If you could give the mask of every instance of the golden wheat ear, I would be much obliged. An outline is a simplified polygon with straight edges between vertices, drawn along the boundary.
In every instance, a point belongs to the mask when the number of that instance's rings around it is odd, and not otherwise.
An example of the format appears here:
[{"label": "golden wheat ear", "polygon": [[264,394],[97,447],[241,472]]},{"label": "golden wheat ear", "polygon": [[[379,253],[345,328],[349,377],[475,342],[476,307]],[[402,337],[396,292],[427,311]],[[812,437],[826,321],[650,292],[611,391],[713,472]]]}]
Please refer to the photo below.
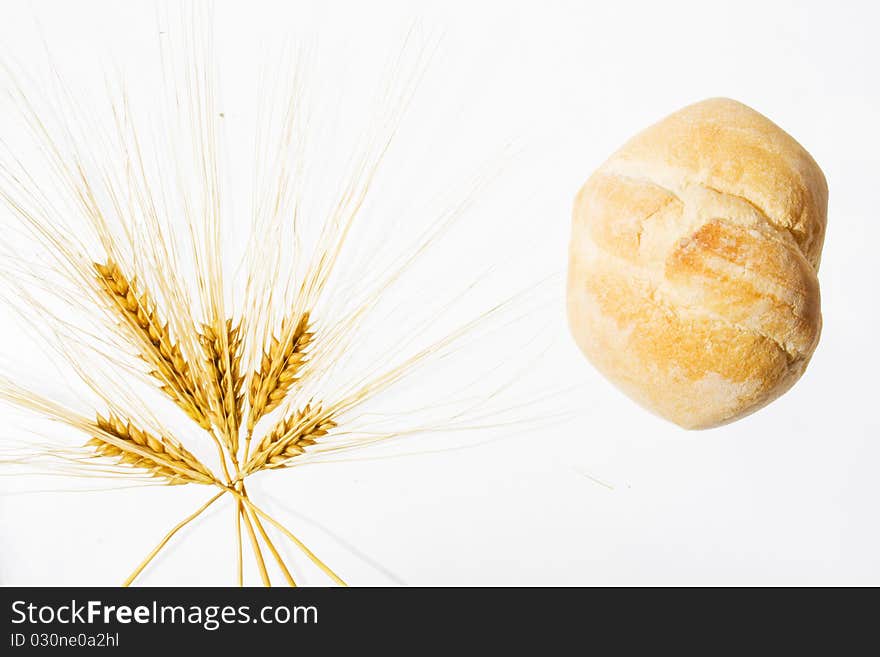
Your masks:
[{"label": "golden wheat ear", "polygon": [[248,434],[252,433],[255,426],[261,418],[279,406],[298,379],[297,376],[306,360],[306,351],[314,336],[310,330],[310,312],[305,312],[298,316],[288,316],[282,324],[279,338],[272,336],[269,347],[263,353],[259,370],[252,374],[249,393],[250,412],[247,425]]},{"label": "golden wheat ear", "polygon": [[97,414],[95,436],[88,441],[85,446],[93,448],[96,454],[103,457],[114,458],[120,463],[142,471],[171,485],[176,485],[192,483],[212,484],[216,481],[209,469],[179,443],[168,437],[157,437],[135,426],[129,421],[125,421],[111,413],[106,418]]},{"label": "golden wheat ear", "polygon": [[238,436],[242,418],[244,394],[242,391],[244,379],[241,374],[242,340],[241,324],[234,325],[232,319],[228,319],[223,325],[220,331],[209,325],[204,325],[200,336],[200,340],[207,362],[212,385],[220,407],[211,410],[211,418],[215,426],[220,430],[230,454],[237,454],[239,446]]},{"label": "golden wheat ear", "polygon": [[211,425],[204,395],[194,380],[189,366],[172,336],[167,323],[163,323],[153,300],[147,291],[141,287],[136,278],[129,279],[114,261],[108,260],[105,264],[93,263],[99,282],[107,300],[118,316],[128,335],[140,350],[140,357],[153,368],[150,373],[162,384],[161,389],[190,417],[203,428],[210,429]]},{"label": "golden wheat ear", "polygon": [[304,453],[306,447],[315,444],[318,439],[326,435],[338,425],[333,419],[333,409],[325,410],[320,403],[316,404],[309,403],[286,418],[279,421],[273,428],[260,442],[241,472],[246,475],[260,470],[285,467],[291,459]]}]

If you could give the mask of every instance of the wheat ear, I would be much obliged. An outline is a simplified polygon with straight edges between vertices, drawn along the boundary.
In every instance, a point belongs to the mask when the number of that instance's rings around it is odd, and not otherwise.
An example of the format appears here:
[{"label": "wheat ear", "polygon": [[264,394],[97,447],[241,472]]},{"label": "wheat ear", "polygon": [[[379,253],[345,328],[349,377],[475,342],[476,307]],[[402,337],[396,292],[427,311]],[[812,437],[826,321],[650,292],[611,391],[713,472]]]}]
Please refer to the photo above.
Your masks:
[{"label": "wheat ear", "polygon": [[263,353],[259,370],[252,375],[250,384],[249,401],[251,408],[248,420],[248,435],[252,433],[255,425],[264,415],[271,412],[282,402],[290,388],[297,380],[297,375],[304,363],[306,356],[305,351],[312,340],[313,334],[310,330],[310,312],[304,312],[297,318],[291,315],[283,321],[280,333],[281,339],[272,336],[269,348]]},{"label": "wheat ear", "polygon": [[320,438],[337,426],[332,417],[332,412],[325,412],[320,404],[310,404],[296,411],[287,418],[280,420],[260,442],[242,470],[242,475],[247,475],[259,470],[284,467],[289,460],[304,453],[304,448],[314,444]]},{"label": "wheat ear", "polygon": [[230,454],[237,454],[239,445],[238,436],[242,416],[243,396],[242,390],[243,380],[240,370],[242,344],[240,324],[235,326],[230,318],[223,326],[225,337],[209,325],[204,325],[200,340],[204,350],[220,404],[220,408],[212,413],[214,423],[223,435]]},{"label": "wheat ear", "polygon": [[106,418],[97,414],[96,426],[97,433],[85,445],[93,448],[98,455],[117,459],[122,463],[143,471],[172,485],[193,483],[212,484],[217,482],[211,472],[191,453],[176,441],[167,437],[157,437],[112,414]]},{"label": "wheat ear", "polygon": [[162,390],[172,398],[184,412],[205,429],[210,429],[210,422],[204,410],[207,406],[192,378],[189,366],[169,331],[167,323],[163,323],[157,313],[154,302],[146,291],[138,289],[138,280],[127,278],[116,263],[111,260],[105,264],[93,263],[101,285],[132,334],[143,348],[141,358],[154,368],[150,373],[162,383]]}]

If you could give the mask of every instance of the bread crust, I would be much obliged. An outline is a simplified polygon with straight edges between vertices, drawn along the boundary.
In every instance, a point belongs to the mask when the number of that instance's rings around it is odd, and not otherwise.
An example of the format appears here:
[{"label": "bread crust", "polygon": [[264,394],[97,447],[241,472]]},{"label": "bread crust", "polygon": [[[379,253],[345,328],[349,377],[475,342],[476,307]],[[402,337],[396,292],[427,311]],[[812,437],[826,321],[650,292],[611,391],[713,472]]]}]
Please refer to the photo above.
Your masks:
[{"label": "bread crust", "polygon": [[638,134],[617,151],[590,177],[575,199],[570,249],[567,300],[570,329],[579,347],[600,372],[643,406],[687,429],[703,429],[734,421],[764,406],[788,390],[802,374],[818,342],[821,329],[820,295],[817,274],[825,232],[828,190],[823,173],[804,148],[766,117],[736,101],[718,98],[688,106]]}]

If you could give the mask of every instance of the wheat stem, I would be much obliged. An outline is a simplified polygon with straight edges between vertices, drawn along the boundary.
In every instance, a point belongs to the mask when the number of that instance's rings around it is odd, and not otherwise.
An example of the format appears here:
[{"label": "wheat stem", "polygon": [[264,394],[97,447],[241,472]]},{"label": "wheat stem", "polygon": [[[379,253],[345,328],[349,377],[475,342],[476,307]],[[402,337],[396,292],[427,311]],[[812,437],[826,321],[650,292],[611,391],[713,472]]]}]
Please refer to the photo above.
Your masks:
[{"label": "wheat stem", "polygon": [[[270,516],[257,507],[246,497],[241,497],[242,502],[258,515],[273,525],[286,536],[316,565],[336,583],[342,586],[348,585],[339,577],[310,550],[291,532]],[[239,495],[235,491],[234,494]]]},{"label": "wheat stem", "polygon": [[294,579],[290,573],[284,562],[264,528],[257,515],[251,511],[250,514],[256,528],[263,540],[275,559],[284,576],[290,587],[296,587],[297,585]]},{"label": "wheat stem", "polygon": [[[218,456],[224,476],[227,484],[232,481],[226,462],[226,453],[221,442],[212,428],[208,432],[216,446],[218,452]],[[233,454],[233,462],[235,466],[235,470],[236,478],[238,475],[238,468]]]},{"label": "wheat stem", "polygon": [[242,505],[240,501],[236,501],[235,515],[234,522],[235,526],[236,548],[237,578],[237,585],[242,588],[243,585],[243,551],[241,527],[241,519]]},{"label": "wheat stem", "polygon": [[222,490],[203,504],[199,509],[172,528],[160,542],[147,556],[123,583],[122,587],[128,587],[139,575],[178,531],[194,520],[218,499],[228,491]]},{"label": "wheat stem", "polygon": [[[244,509],[240,499],[236,500],[235,522],[235,530],[237,549],[237,581],[239,587],[243,587],[243,550],[242,541],[241,520]],[[243,483],[239,479],[240,475],[239,464],[234,452],[230,454],[236,477],[236,481],[235,485],[236,489],[243,487]],[[231,481],[227,480],[227,486],[233,485]]]},{"label": "wheat stem", "polygon": [[250,448],[253,433],[252,430],[248,430],[245,440],[244,455],[243,453],[242,463],[247,463],[249,458]]},{"label": "wheat stem", "polygon": [[[265,587],[271,587],[271,582],[268,574],[260,547],[248,514],[243,508],[242,510],[241,517],[243,520],[249,536],[262,580]],[[227,489],[234,493],[242,501],[246,503],[247,498],[242,496],[239,492],[232,489]]]}]

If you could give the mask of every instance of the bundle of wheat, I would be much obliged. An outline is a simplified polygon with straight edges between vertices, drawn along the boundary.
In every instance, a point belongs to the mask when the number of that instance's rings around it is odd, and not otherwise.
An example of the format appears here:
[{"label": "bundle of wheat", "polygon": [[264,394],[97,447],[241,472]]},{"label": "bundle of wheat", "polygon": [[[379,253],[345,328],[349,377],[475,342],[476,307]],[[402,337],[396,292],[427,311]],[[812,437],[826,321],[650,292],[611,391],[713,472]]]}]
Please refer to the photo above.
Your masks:
[{"label": "bundle of wheat", "polygon": [[[377,126],[328,216],[307,241],[298,233],[297,178],[303,168],[287,161],[299,157],[299,112],[283,112],[275,178],[257,203],[240,268],[229,268],[224,256],[218,133],[209,30],[200,23],[183,29],[182,73],[173,94],[167,127],[170,146],[158,146],[153,170],[130,120],[125,94],[113,106],[114,127],[105,135],[86,130],[79,138],[74,110],[54,133],[16,80],[10,82],[15,107],[38,143],[54,188],[44,192],[13,156],[0,158],[0,197],[8,203],[17,231],[29,237],[38,261],[5,260],[8,275],[11,302],[81,380],[83,412],[58,404],[7,378],[0,379],[0,399],[35,412],[81,434],[74,447],[36,444],[27,459],[52,458],[96,476],[108,474],[159,484],[208,486],[213,494],[204,505],[175,526],[124,582],[130,584],[175,535],[224,495],[233,499],[238,583],[243,584],[242,542],[247,533],[263,583],[271,583],[262,550],[267,548],[290,586],[296,583],[263,523],[273,526],[337,584],[343,581],[289,530],[254,504],[245,483],[251,477],[420,430],[414,426],[357,433],[357,410],[429,359],[448,353],[452,344],[498,308],[405,352],[411,336],[400,338],[400,356],[380,352],[361,375],[347,380],[335,373],[359,327],[387,291],[465,208],[443,214],[357,296],[337,291],[339,314],[331,315],[326,293],[373,180],[424,65],[424,52],[416,53],[408,77],[397,72],[400,94],[380,96]],[[209,467],[196,442],[184,448],[182,439],[199,433],[216,449],[217,461]],[[180,410],[194,423],[187,428],[171,428]],[[246,271],[244,280],[229,281],[238,269]],[[459,429],[465,413],[450,414]],[[96,143],[107,149],[93,156]],[[54,194],[59,203],[44,200]]]}]

